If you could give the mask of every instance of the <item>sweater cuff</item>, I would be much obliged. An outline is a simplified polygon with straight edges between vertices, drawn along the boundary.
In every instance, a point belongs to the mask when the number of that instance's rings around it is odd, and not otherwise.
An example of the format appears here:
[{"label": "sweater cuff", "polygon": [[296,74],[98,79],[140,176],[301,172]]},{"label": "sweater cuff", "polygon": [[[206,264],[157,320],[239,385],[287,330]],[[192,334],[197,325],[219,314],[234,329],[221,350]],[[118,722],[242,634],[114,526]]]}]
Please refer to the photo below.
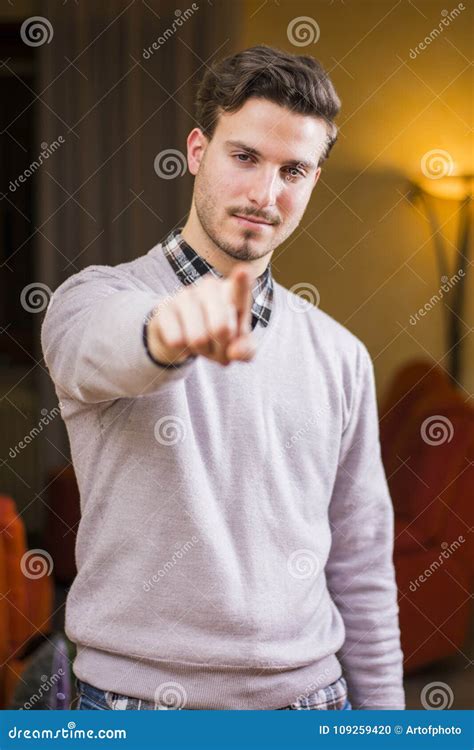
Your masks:
[{"label": "sweater cuff", "polygon": [[151,353],[149,349],[148,342],[148,331],[149,315],[143,324],[143,343],[147,354],[150,360],[155,364],[163,368],[168,369],[178,369],[183,366],[196,359],[196,355],[189,355],[183,362],[177,363],[165,363],[161,362],[154,357]]}]

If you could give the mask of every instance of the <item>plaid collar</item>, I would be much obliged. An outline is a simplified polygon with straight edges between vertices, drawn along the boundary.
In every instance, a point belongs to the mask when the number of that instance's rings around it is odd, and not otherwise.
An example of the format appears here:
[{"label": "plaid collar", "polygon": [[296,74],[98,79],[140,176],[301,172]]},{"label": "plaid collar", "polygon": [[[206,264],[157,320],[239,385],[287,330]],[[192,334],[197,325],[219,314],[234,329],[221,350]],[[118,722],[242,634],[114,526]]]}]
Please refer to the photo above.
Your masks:
[{"label": "plaid collar", "polygon": [[[194,251],[181,235],[181,228],[175,228],[162,243],[164,254],[178,277],[184,285],[189,285],[210,272],[217,278],[223,278],[222,274]],[[270,265],[269,264],[263,274],[256,279],[252,291],[253,302],[252,309],[252,328],[253,330],[259,321],[263,327],[267,326],[269,322],[272,308],[273,294],[273,282]]]}]

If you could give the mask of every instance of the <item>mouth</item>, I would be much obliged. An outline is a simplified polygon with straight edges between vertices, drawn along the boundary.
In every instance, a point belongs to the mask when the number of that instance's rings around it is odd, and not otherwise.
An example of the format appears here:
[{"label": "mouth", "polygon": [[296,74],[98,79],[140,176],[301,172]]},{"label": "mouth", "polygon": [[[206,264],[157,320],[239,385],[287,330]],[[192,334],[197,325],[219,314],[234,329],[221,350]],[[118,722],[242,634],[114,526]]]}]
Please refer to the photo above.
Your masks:
[{"label": "mouth", "polygon": [[239,215],[235,214],[233,216],[242,224],[251,227],[255,228],[259,227],[272,226],[272,223],[253,217],[243,217]]}]

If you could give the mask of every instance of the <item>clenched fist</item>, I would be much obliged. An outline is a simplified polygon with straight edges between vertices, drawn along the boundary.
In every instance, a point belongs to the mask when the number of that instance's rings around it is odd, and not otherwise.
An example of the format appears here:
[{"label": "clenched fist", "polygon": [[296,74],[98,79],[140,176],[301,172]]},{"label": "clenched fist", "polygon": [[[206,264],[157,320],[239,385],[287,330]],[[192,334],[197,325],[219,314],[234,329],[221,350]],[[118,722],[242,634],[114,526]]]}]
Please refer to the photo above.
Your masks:
[{"label": "clenched fist", "polygon": [[255,343],[251,333],[252,279],[250,267],[240,262],[226,279],[218,279],[210,275],[181,290],[165,305],[159,306],[153,314],[147,326],[147,342],[150,353],[158,361],[165,364],[179,364],[192,355],[200,355],[226,366],[234,360],[247,361],[251,360],[255,353]]}]

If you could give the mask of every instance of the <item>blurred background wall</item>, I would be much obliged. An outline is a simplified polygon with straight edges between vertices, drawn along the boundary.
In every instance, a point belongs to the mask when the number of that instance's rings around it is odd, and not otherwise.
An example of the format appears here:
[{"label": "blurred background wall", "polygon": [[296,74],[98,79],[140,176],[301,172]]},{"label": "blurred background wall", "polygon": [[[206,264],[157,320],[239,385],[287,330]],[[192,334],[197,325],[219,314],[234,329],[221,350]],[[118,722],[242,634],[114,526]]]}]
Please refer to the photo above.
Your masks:
[{"label": "blurred background wall", "polygon": [[[19,47],[28,56],[30,93],[17,79],[18,53],[1,68],[23,94],[16,124],[30,128],[29,156],[35,159],[44,143],[58,146],[45,165],[3,205],[16,222],[30,223],[12,205],[24,192],[33,223],[1,272],[5,283],[26,250],[30,251],[29,280],[54,288],[67,276],[92,263],[117,263],[144,253],[176,225],[185,223],[193,182],[184,164],[174,179],[161,179],[154,170],[156,156],[171,149],[185,154],[185,137],[194,124],[193,99],[201,74],[212,59],[261,42],[320,59],[332,77],[343,104],[339,121],[340,135],[298,230],[273,255],[274,276],[288,288],[299,282],[315,302],[365,341],[374,360],[380,397],[385,392],[396,369],[407,360],[425,355],[447,367],[445,304],[436,304],[413,325],[409,319],[439,290],[442,280],[435,254],[432,230],[422,206],[409,202],[409,180],[423,176],[422,168],[460,174],[472,172],[472,9],[459,10],[422,51],[418,46],[442,20],[446,7],[438,0],[281,2],[205,2],[155,51],[151,46],[184,10],[169,2],[72,2],[20,0],[2,4],[1,19],[17,33],[20,20],[41,12],[48,18],[55,33],[51,43]],[[464,365],[457,384],[470,399],[474,388],[474,338],[468,333],[474,317],[473,273],[467,275],[462,331]],[[452,274],[459,268],[456,234],[459,222],[459,202],[433,200]],[[67,441],[60,420],[52,421],[37,459],[45,468],[61,461],[61,452],[67,453]],[[54,408],[54,395],[41,367],[35,367],[37,410]],[[40,358],[38,328],[42,316],[20,311],[35,332],[31,341],[34,359]],[[20,137],[3,134],[4,151],[21,151]],[[40,515],[36,512],[25,517],[33,526]],[[6,474],[23,495],[21,481]]]},{"label": "blurred background wall", "polygon": [[[8,0],[0,5],[1,66],[0,158],[2,182],[0,206],[1,257],[0,262],[0,492],[13,497],[32,546],[44,546],[54,523],[63,523],[62,542],[70,559],[77,519],[68,513],[71,485],[56,483],[71,481],[67,437],[40,351],[39,328],[50,294],[66,277],[93,263],[114,264],[140,256],[186,220],[193,184],[185,165],[186,137],[194,125],[193,99],[202,74],[212,60],[259,43],[318,58],[327,69],[342,100],[339,140],[324,168],[301,225],[272,258],[274,275],[286,288],[294,287],[356,334],[367,345],[375,365],[385,463],[395,502],[409,498],[413,506],[397,507],[400,588],[402,600],[411,575],[430,562],[442,536],[456,516],[457,532],[472,533],[472,467],[472,401],[474,373],[472,238],[461,231],[472,221],[460,200],[470,189],[456,178],[473,173],[473,139],[472,4],[427,0],[209,0],[177,6],[169,0]],[[443,619],[429,609],[432,601],[459,590],[459,601],[452,601],[448,613],[465,612],[470,593],[471,569],[464,561],[445,575],[445,588],[434,588],[424,604],[411,600],[407,623],[419,616],[440,639],[437,655],[457,651],[462,671],[467,615],[443,631]],[[409,421],[401,399],[432,381],[434,372],[438,397],[424,414],[448,420],[455,436],[437,451],[435,464],[452,468],[435,484],[429,475],[418,431],[399,435],[399,427]],[[464,281],[464,305],[459,307],[459,278],[440,293],[443,284],[462,268],[463,254],[469,253]],[[429,485],[428,510],[416,532],[417,503]],[[449,379],[453,349],[461,355],[450,393],[442,377]],[[413,369],[400,386],[400,370],[425,360],[424,370]],[[40,168],[30,168],[43,151],[48,154]],[[43,18],[41,29],[31,27],[34,16]],[[421,184],[427,192],[414,194],[413,183]],[[406,554],[412,561],[404,578]],[[418,552],[428,558],[414,563]]]},{"label": "blurred background wall", "polygon": [[[438,305],[414,327],[408,320],[439,288],[440,280],[427,219],[407,202],[408,179],[421,176],[423,156],[432,150],[447,152],[433,169],[445,169],[450,156],[459,175],[473,170],[472,9],[462,12],[412,60],[409,53],[439,24],[443,10],[452,8],[443,1],[391,2],[267,2],[245,0],[241,47],[266,43],[318,57],[330,73],[343,104],[339,122],[341,134],[310,202],[302,231],[297,233],[274,255],[274,265],[285,286],[301,281],[312,281],[321,293],[321,306],[365,341],[375,361],[379,391],[384,392],[395,369],[404,361],[424,352],[439,361],[445,353],[443,335],[443,305]],[[460,207],[439,202],[444,233],[449,241],[454,242]],[[468,396],[474,391],[474,337],[465,340],[466,363],[461,382]],[[300,22],[299,48],[288,43],[287,27],[295,17],[306,17],[318,23]],[[467,294],[466,327],[474,320],[474,278],[471,272]],[[458,268],[456,247],[448,245],[453,269]],[[317,43],[307,43],[319,35]]]}]

